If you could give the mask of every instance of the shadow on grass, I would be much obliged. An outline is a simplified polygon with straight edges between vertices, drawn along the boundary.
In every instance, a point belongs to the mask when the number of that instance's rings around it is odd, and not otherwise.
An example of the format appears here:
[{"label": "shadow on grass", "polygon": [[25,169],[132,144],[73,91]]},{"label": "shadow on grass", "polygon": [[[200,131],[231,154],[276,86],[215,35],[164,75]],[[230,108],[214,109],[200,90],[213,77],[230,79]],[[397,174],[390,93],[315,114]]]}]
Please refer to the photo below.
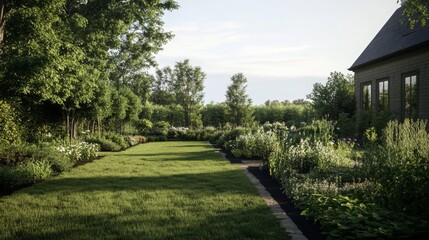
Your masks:
[{"label": "shadow on grass", "polygon": [[228,161],[221,157],[219,153],[215,152],[217,149],[210,148],[210,150],[195,152],[174,152],[150,153],[126,153],[116,154],[113,156],[126,157],[142,157],[141,161],[142,160],[155,161],[184,161],[207,160],[211,160]]},{"label": "shadow on grass", "polygon": [[13,237],[4,238],[8,240],[17,239],[143,239],[160,240],[167,239],[171,240],[192,239],[288,239],[286,235],[273,218],[272,214],[267,214],[267,206],[262,206],[244,207],[222,210],[209,214],[202,212],[196,212],[193,219],[184,219],[173,215],[163,214],[146,216],[147,213],[143,210],[139,211],[125,212],[118,214],[111,214],[52,216],[46,218],[44,222],[56,223],[67,223],[65,229],[52,229],[48,231],[42,230],[47,227],[39,222],[33,227],[39,230],[25,229],[15,233]]},{"label": "shadow on grass", "polygon": [[179,190],[183,192],[187,195],[191,194],[195,197],[202,197],[209,196],[213,194],[231,193],[238,194],[248,194],[253,195],[258,194],[254,191],[249,191],[249,187],[243,187],[243,185],[250,185],[240,173],[240,169],[208,173],[185,174],[169,175],[163,176],[162,171],[157,173],[161,176],[149,176],[127,177],[115,176],[80,178],[60,178],[52,179],[46,182],[36,185],[32,188],[28,188],[25,194],[36,195],[43,195],[48,193],[65,194],[83,193],[87,192],[104,191],[114,192],[117,191],[138,191],[145,190],[149,191],[160,190]]},{"label": "shadow on grass", "polygon": [[173,146],[173,148],[197,148],[202,149],[200,148],[209,149],[215,149],[212,145],[207,143],[208,142],[198,142],[194,144],[189,144],[183,145]]}]

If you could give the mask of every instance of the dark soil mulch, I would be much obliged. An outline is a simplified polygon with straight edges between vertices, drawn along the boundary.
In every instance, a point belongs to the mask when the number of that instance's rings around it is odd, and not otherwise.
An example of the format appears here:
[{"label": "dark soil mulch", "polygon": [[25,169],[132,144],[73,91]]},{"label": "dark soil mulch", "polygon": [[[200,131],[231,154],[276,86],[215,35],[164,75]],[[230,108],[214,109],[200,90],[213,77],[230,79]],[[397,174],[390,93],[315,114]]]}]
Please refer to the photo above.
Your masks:
[{"label": "dark soil mulch", "polygon": [[[270,194],[278,203],[285,212],[293,221],[297,226],[309,240],[325,240],[327,237],[321,234],[320,224],[317,223],[313,220],[300,215],[302,210],[298,209],[291,200],[291,199],[282,192],[280,183],[271,177],[268,169],[261,169],[258,167],[249,167],[248,170],[251,173],[257,178]],[[242,163],[241,160],[236,158],[232,155],[223,151],[222,151],[230,162],[234,164],[238,164]]]},{"label": "dark soil mulch", "polygon": [[302,210],[296,208],[294,204],[281,190],[281,185],[274,179],[270,176],[268,168],[262,170],[258,167],[249,167],[248,170],[251,173],[257,178],[270,194],[278,203],[285,212],[293,221],[297,226],[309,240],[314,240],[327,239],[322,233],[321,235],[320,224],[316,223],[312,219],[308,219],[300,214]]}]

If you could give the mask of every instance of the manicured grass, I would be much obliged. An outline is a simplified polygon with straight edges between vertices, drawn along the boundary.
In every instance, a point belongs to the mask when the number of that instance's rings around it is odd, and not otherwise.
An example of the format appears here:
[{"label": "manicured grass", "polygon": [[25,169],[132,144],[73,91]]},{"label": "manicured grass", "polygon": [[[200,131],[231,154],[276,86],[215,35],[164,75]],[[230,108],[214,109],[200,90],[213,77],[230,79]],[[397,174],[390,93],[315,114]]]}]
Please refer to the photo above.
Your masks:
[{"label": "manicured grass", "polygon": [[12,195],[0,198],[0,239],[290,239],[287,235],[255,189],[240,169],[230,164],[206,142],[164,142],[140,145],[123,152],[109,154],[103,158],[77,168],[44,182],[16,192]]}]

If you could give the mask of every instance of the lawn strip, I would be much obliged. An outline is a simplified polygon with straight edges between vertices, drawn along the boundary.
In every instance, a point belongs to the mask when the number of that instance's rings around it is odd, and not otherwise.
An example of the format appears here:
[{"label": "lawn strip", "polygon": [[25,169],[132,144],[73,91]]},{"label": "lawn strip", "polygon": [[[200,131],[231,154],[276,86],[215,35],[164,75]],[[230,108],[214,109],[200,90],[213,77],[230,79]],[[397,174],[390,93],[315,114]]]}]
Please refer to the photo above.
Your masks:
[{"label": "lawn strip", "polygon": [[288,239],[287,235],[258,194],[256,190],[238,167],[232,166],[208,144],[203,142],[164,142],[140,145],[123,152],[115,153],[93,162],[79,167],[42,183],[21,190],[0,199],[0,239],[6,239],[178,239]]}]

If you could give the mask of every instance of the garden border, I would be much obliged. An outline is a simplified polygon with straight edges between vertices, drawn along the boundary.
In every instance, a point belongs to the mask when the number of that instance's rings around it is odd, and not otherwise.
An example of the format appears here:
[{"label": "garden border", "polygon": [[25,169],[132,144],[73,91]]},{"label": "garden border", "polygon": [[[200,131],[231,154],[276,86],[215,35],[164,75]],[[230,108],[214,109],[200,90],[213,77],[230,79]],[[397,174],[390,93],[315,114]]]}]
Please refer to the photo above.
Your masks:
[{"label": "garden border", "polygon": [[[325,240],[326,236],[321,234],[320,225],[316,223],[312,219],[308,219],[300,215],[300,210],[295,207],[295,206],[281,190],[279,185],[274,187],[271,185],[278,185],[275,180],[259,169],[262,163],[262,160],[241,159],[236,158],[222,149],[216,150],[225,157],[231,164],[238,165],[240,168],[254,185],[258,192],[270,208],[276,217],[280,220],[280,224],[293,239],[300,240],[306,239],[313,240]],[[214,145],[215,148],[218,148]]]}]

